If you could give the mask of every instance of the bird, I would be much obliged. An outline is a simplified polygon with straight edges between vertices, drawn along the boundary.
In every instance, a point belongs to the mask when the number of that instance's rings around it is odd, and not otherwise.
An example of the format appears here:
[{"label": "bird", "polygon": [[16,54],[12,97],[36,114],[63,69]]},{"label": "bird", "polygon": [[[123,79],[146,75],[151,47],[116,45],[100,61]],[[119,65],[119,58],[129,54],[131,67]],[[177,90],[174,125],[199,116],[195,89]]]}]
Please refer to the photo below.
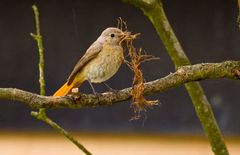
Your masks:
[{"label": "bird", "polygon": [[73,88],[79,88],[83,82],[87,80],[90,84],[95,94],[94,89],[90,83],[101,83],[111,78],[118,70],[123,62],[124,58],[124,49],[122,43],[123,41],[131,38],[131,33],[127,31],[122,31],[120,28],[110,27],[105,29],[97,39],[86,51],[84,55],[80,58],[67,80],[65,84],[55,92],[53,96],[65,96],[71,92]]}]

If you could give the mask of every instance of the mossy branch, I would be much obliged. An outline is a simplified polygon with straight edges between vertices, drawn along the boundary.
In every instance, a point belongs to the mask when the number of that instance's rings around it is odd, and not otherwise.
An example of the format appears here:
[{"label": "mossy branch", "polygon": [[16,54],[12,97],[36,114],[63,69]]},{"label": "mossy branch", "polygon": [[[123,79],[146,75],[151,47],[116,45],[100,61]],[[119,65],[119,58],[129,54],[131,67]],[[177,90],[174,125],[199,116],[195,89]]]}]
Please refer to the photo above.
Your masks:
[{"label": "mossy branch", "polygon": [[41,95],[45,95],[45,88],[44,71],[44,51],[42,37],[40,31],[40,25],[39,14],[38,9],[36,5],[33,5],[32,8],[34,12],[35,17],[36,29],[36,34],[31,33],[30,35],[36,40],[38,48],[39,54],[39,77],[40,89],[40,93]]},{"label": "mossy branch", "polygon": [[[190,62],[180,44],[166,16],[161,0],[121,0],[131,4],[141,9],[144,13],[149,19],[152,23],[157,31],[157,32],[166,48],[168,53],[175,65],[177,67],[185,65],[190,65]],[[194,83],[189,83],[185,85],[189,95],[194,105],[195,110],[200,121],[209,140],[212,147],[213,152],[217,155],[227,155],[229,154],[226,146],[224,142],[223,138],[213,114],[211,107],[206,97],[202,88],[198,82],[192,82]]]},{"label": "mossy branch", "polygon": [[[40,24],[39,13],[38,9],[36,5],[33,5],[32,8],[34,13],[36,26],[36,34],[31,33],[30,35],[36,40],[38,48],[39,56],[39,75],[40,91],[40,95],[44,96],[45,94],[45,89],[44,70],[44,49],[43,45],[42,36],[40,32]],[[48,117],[46,114],[45,108],[43,107],[38,107],[39,111],[37,112],[33,111],[32,110],[31,115],[38,119],[43,121],[62,134],[72,142],[81,150],[87,155],[91,155],[91,153],[81,144],[71,135]]]},{"label": "mossy branch", "polygon": [[[22,102],[29,106],[33,108],[74,108],[93,107],[107,105],[112,105],[124,101],[131,99],[131,87],[120,90],[116,93],[108,92],[102,93],[97,96],[90,94],[74,94],[69,96],[63,97],[59,97],[45,96],[39,95],[25,91],[14,88],[0,88],[0,99],[16,101]],[[214,79],[225,78],[237,80],[240,80],[240,61],[228,61],[220,63],[205,63],[180,67],[177,71],[159,79],[145,83],[144,84],[144,95],[150,95],[156,93],[165,91],[171,88],[174,88],[180,85],[191,82],[196,81],[208,79]],[[207,112],[207,110],[203,112]]]}]

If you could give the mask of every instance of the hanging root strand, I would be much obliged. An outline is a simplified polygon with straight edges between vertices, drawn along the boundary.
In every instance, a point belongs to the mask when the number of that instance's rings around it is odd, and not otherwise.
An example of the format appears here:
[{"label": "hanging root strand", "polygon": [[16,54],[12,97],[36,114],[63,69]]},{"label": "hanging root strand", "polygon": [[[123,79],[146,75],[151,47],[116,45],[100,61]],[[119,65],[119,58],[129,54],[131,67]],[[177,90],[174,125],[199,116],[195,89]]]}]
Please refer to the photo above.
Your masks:
[{"label": "hanging root strand", "polygon": [[144,86],[144,79],[143,74],[141,70],[141,66],[140,66],[142,62],[159,59],[151,55],[142,54],[142,49],[137,49],[133,46],[132,41],[128,41],[127,43],[128,53],[130,58],[130,62],[129,62],[131,70],[133,71],[134,75],[132,86],[131,94],[132,96],[132,107],[134,111],[134,117],[131,119],[135,120],[141,118],[141,112],[147,111],[146,110],[147,108],[151,108],[153,105],[157,105],[158,104],[158,100],[148,100],[143,96]]},{"label": "hanging root strand", "polygon": [[121,42],[125,42],[128,50],[128,52],[127,56],[129,56],[130,60],[131,61],[127,61],[125,58],[124,61],[133,72],[134,74],[132,85],[131,96],[132,94],[132,103],[131,107],[133,108],[134,114],[133,118],[130,120],[136,120],[141,118],[141,112],[145,112],[147,108],[151,108],[153,105],[157,105],[158,104],[158,100],[148,100],[143,96],[144,86],[144,79],[143,74],[141,70],[141,63],[148,61],[160,59],[151,55],[147,55],[145,51],[143,55],[143,53],[141,48],[138,49],[133,46],[133,40],[137,39],[139,37],[140,33],[132,34],[127,29],[127,22],[123,21],[121,17],[120,17],[116,20],[118,21],[117,28],[121,29],[124,33],[127,33],[131,35],[126,38],[123,38]]}]

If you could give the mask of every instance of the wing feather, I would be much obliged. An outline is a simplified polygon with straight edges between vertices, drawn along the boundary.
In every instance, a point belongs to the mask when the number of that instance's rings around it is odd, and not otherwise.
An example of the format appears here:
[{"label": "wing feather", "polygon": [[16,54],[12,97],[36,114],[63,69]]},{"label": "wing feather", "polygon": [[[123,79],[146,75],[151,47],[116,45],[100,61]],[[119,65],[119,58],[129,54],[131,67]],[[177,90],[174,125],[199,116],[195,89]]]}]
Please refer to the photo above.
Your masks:
[{"label": "wing feather", "polygon": [[98,55],[102,48],[102,44],[98,42],[94,42],[87,50],[86,52],[77,63],[74,68],[67,81],[67,85],[70,85],[73,81],[75,77],[82,69],[87,63]]}]

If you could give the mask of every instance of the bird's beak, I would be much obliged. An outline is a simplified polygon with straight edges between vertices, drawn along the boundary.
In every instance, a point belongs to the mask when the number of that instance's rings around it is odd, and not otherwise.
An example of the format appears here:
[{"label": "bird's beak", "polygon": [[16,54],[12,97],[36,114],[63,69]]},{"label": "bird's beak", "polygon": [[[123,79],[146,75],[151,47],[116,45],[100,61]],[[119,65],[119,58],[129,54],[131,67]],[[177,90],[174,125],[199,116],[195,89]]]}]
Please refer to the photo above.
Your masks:
[{"label": "bird's beak", "polygon": [[125,31],[123,33],[122,31],[120,44],[124,41],[128,42],[129,41],[136,39],[140,34],[140,33],[135,34],[131,34],[131,32]]},{"label": "bird's beak", "polygon": [[121,37],[123,40],[130,39],[131,37],[131,32],[125,31],[126,32],[122,32]]}]

